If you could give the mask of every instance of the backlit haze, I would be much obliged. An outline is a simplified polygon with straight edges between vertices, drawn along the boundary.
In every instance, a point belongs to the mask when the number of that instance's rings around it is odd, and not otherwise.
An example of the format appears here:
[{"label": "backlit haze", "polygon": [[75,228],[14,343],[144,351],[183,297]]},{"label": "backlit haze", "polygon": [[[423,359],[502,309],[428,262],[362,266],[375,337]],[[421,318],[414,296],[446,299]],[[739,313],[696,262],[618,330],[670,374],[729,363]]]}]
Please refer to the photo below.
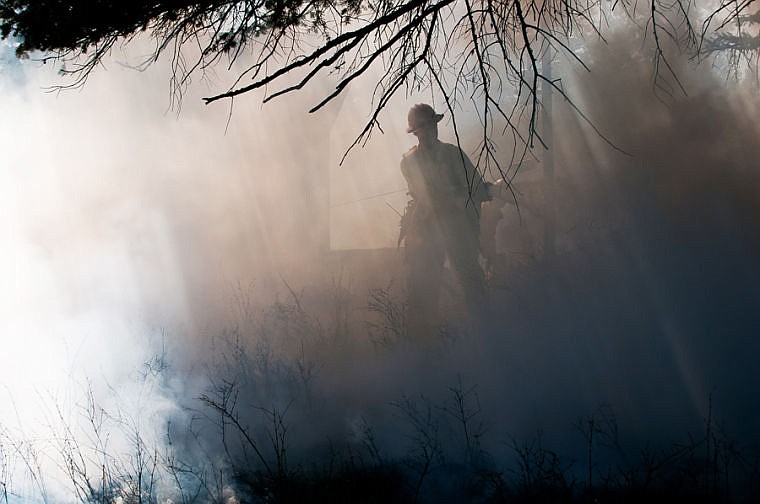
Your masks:
[{"label": "backlit haze", "polygon": [[[326,439],[353,439],[363,421],[374,425],[388,455],[403,450],[404,437],[396,433],[388,405],[410,396],[441,400],[456,383],[477,388],[486,426],[484,441],[499,460],[508,458],[507,439],[543,433],[568,458],[583,457],[583,438],[573,438],[578,419],[610,406],[629,442],[671,442],[703,428],[710,413],[739,441],[756,447],[760,414],[757,332],[760,327],[760,181],[757,90],[744,82],[726,82],[712,66],[672,60],[689,94],[663,98],[653,92],[651,59],[630,52],[632,40],[621,30],[605,44],[588,43],[591,73],[557,63],[555,70],[579,106],[618,151],[554,97],[555,207],[546,211],[541,163],[530,159],[514,179],[518,206],[503,201],[496,245],[509,258],[507,273],[492,284],[493,317],[483,334],[456,334],[435,347],[379,345],[368,306],[370,288],[385,288],[402,300],[401,251],[395,251],[399,218],[407,199],[398,160],[416,142],[405,131],[408,106],[425,100],[442,109],[440,98],[425,93],[398,97],[381,116],[382,131],[341,159],[371,111],[367,91],[359,84],[318,114],[305,113],[328,90],[330,82],[261,105],[262,95],[242,95],[231,104],[202,105],[201,97],[222,86],[217,75],[190,84],[178,110],[169,107],[168,71],[161,63],[141,73],[121,65],[129,57],[116,54],[79,89],[49,93],[42,89],[61,82],[51,67],[12,60],[10,46],[3,46],[0,107],[0,274],[4,287],[0,292],[0,434],[18,441],[15,450],[2,446],[19,495],[39,495],[41,484],[28,476],[22,459],[34,450],[49,476],[43,494],[69,495],[56,453],[61,432],[79,424],[88,397],[137,426],[157,446],[166,443],[166,421],[185,422],[191,402],[210,388],[221,366],[238,378],[227,346],[232,339],[253,350],[264,338],[272,352],[310,365],[308,391],[320,404],[319,412],[294,406],[289,418],[293,457],[304,456]],[[293,342],[290,332],[269,332],[273,303],[291,304],[300,301],[321,337]],[[470,108],[459,118],[464,150],[474,152],[478,133]],[[251,404],[290,404],[290,387],[248,399]],[[542,242],[546,218],[556,229],[556,252],[548,260]],[[382,249],[394,266],[383,269],[356,249]],[[448,116],[440,124],[441,140],[455,142]],[[130,441],[113,434],[116,451]],[[501,152],[507,161],[511,154],[506,141]]]}]

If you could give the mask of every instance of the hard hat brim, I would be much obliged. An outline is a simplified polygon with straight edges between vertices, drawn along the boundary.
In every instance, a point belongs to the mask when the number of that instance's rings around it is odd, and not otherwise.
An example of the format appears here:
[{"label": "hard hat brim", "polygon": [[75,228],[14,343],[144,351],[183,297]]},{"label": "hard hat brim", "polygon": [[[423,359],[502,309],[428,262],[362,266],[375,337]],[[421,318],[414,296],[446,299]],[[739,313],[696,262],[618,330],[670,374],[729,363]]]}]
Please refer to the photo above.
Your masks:
[{"label": "hard hat brim", "polygon": [[[412,133],[430,123],[428,122],[430,121],[426,121],[420,124],[419,124],[414,127],[410,126],[406,129],[407,133]],[[431,118],[436,124],[442,120],[444,116],[443,114],[434,114]]]}]

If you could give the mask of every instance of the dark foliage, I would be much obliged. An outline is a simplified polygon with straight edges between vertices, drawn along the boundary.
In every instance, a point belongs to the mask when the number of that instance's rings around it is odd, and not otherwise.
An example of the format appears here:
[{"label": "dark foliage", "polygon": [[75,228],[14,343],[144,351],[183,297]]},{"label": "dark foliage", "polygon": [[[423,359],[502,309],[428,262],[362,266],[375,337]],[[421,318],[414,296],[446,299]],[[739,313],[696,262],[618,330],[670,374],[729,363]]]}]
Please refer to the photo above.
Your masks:
[{"label": "dark foliage", "polygon": [[[8,0],[0,3],[0,32],[3,38],[12,35],[22,40],[16,52],[20,57],[34,51],[62,51],[70,50],[86,52],[89,48],[118,37],[127,37],[139,32],[160,27],[177,26],[185,29],[205,27],[227,9],[242,9],[246,18],[246,30],[239,33],[227,32],[228,45],[222,49],[232,48],[244,38],[267,29],[309,25],[313,29],[317,18],[310,15],[324,10],[329,2],[307,2],[303,0],[268,0],[252,2],[233,2],[221,0],[166,0],[162,1],[134,0],[128,2],[109,0],[48,1]],[[355,0],[340,2],[346,12],[358,8],[359,3]]]},{"label": "dark foliage", "polygon": [[345,464],[339,470],[333,471],[320,470],[307,473],[298,472],[285,477],[273,480],[260,473],[251,474],[239,473],[233,483],[241,494],[250,496],[253,501],[274,502],[283,504],[310,503],[359,502],[369,504],[394,503],[402,504],[414,502],[412,496],[406,489],[408,484],[405,474],[395,467],[365,467],[352,464]]}]

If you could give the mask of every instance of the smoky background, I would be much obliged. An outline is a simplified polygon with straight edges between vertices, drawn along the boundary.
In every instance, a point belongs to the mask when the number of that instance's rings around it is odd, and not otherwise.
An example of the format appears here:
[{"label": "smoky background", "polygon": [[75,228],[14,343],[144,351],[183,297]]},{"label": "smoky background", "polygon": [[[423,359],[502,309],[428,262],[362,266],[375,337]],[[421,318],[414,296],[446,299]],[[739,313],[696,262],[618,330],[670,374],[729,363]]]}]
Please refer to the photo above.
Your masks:
[{"label": "smoky background", "polygon": [[[195,470],[224,466],[224,453],[245,457],[243,441],[222,442],[217,418],[202,408],[232,405],[267,447],[263,459],[305,465],[345,446],[365,446],[372,438],[379,458],[407,460],[413,472],[420,433],[437,431],[438,446],[452,459],[465,459],[474,446],[457,435],[456,398],[478,416],[478,444],[499,467],[514,464],[514,441],[537,436],[571,461],[583,460],[586,443],[577,426],[596,412],[611,411],[630,453],[646,442],[662,446],[704,429],[705,418],[715,414],[724,429],[748,445],[756,447],[759,406],[755,393],[758,318],[757,99],[751,83],[722,81],[720,70],[673,55],[670,61],[689,94],[664,96],[652,88],[652,65],[641,41],[622,28],[602,42],[587,44],[591,73],[556,65],[564,87],[616,150],[555,95],[553,125],[554,179],[545,180],[540,155],[525,162],[513,180],[515,193],[499,201],[494,247],[503,254],[504,268],[492,283],[487,328],[477,335],[453,324],[436,345],[423,345],[395,331],[388,316],[403,310],[402,251],[395,251],[398,215],[407,200],[397,162],[414,141],[404,132],[409,104],[430,100],[426,94],[401,97],[385,111],[384,131],[338,164],[367,112],[366,89],[359,86],[319,115],[303,113],[322,91],[318,88],[261,106],[260,95],[235,100],[233,108],[199,106],[205,82],[188,88],[178,115],[167,108],[166,75],[159,66],[137,73],[116,63],[91,77],[85,89],[50,95],[38,92],[54,78],[46,69],[25,63],[4,74],[2,108],[4,291],[1,320],[6,343],[0,379],[7,399],[0,424],[9,438],[45,440],[32,448],[59,454],[62,425],[85,445],[89,398],[130,428],[110,441],[115,452],[127,453],[138,431],[146,443],[196,462]],[[475,122],[460,122],[464,150],[474,152]],[[55,473],[46,491],[66,495],[66,475]],[[554,230],[554,251],[543,249],[547,224]],[[441,122],[441,139],[453,142],[449,118]],[[39,491],[40,484],[27,480],[29,495]],[[285,431],[282,445],[267,442]],[[424,424],[430,410],[439,421]]]}]

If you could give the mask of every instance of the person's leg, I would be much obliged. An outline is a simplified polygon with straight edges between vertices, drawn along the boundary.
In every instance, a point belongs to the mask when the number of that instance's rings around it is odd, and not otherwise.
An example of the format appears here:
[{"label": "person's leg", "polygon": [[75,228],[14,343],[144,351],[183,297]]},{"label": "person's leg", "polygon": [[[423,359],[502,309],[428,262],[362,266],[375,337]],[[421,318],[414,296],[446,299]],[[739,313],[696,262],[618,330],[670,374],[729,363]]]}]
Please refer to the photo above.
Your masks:
[{"label": "person's leg", "polygon": [[459,228],[451,227],[446,234],[447,250],[450,262],[464,293],[466,307],[470,316],[477,316],[483,308],[485,301],[485,276],[479,262],[479,248],[478,235],[468,228],[460,226]]},{"label": "person's leg", "polygon": [[407,332],[410,337],[416,339],[426,339],[434,336],[440,323],[439,302],[445,250],[434,233],[429,232],[407,241],[407,292],[408,296],[407,309]]}]

